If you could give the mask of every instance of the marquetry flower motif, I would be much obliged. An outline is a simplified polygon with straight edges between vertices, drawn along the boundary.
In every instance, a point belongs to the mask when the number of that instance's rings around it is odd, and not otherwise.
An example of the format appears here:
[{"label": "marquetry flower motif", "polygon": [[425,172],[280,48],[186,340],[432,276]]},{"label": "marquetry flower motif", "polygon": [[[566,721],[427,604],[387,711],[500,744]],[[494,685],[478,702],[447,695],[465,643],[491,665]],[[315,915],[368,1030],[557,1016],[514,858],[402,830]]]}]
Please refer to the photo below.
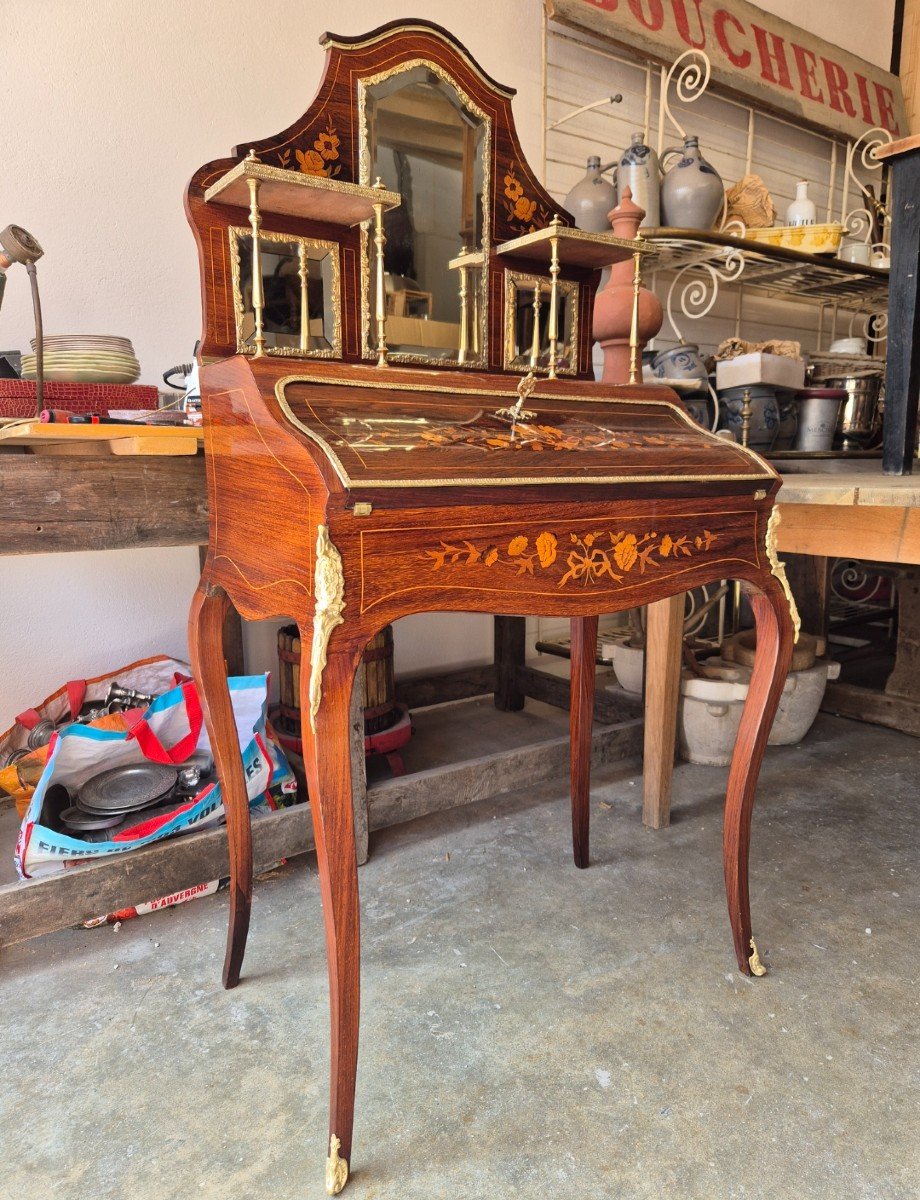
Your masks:
[{"label": "marquetry flower motif", "polygon": [[545,529],[531,542],[527,535],[518,534],[511,538],[504,554],[496,544],[478,545],[470,539],[441,540],[438,548],[425,551],[422,557],[434,571],[452,567],[513,567],[518,575],[534,575],[536,566],[547,572],[557,564],[558,588],[580,583],[584,587],[601,583],[605,578],[620,584],[632,571],[643,577],[649,569],[661,567],[663,559],[691,558],[710,549],[717,537],[709,529],[703,529],[700,533],[676,535],[651,531],[640,535],[633,532],[600,530],[569,534],[569,549],[560,556],[558,536]]},{"label": "marquetry flower motif", "polygon": [[516,177],[514,171],[513,163],[512,166],[504,177],[504,194],[513,203],[524,195],[524,191],[523,187]]},{"label": "marquetry flower motif", "polygon": [[338,148],[341,141],[330,124],[326,131],[319,134],[314,142],[314,149],[320,153],[321,157],[325,160],[335,160],[339,158]]},{"label": "marquetry flower motif", "polygon": [[536,202],[527,198],[522,196],[515,202],[513,211],[516,218],[524,223],[529,222],[532,218],[536,209]]},{"label": "marquetry flower motif", "polygon": [[[310,149],[295,149],[294,154],[302,173],[310,175],[332,177],[337,176],[341,170],[339,147],[341,143],[335,128],[329,120],[325,129],[317,134]],[[289,151],[285,151],[280,153],[289,155]]]},{"label": "marquetry flower motif", "polygon": [[541,568],[545,569],[552,565],[557,556],[557,548],[558,542],[556,536],[550,532],[545,531],[540,534],[536,540],[536,548]]},{"label": "marquetry flower motif", "polygon": [[526,195],[525,188],[517,176],[516,163],[512,161],[504,178],[505,211],[509,224],[519,227],[521,233],[533,231],[536,227],[533,217],[538,216],[541,227],[549,223],[549,213],[544,206],[538,206],[537,202]]},{"label": "marquetry flower motif", "polygon": [[295,156],[300,165],[300,169],[302,173],[313,175],[326,175],[326,165],[320,153],[315,150],[300,151],[298,148],[295,152]]}]

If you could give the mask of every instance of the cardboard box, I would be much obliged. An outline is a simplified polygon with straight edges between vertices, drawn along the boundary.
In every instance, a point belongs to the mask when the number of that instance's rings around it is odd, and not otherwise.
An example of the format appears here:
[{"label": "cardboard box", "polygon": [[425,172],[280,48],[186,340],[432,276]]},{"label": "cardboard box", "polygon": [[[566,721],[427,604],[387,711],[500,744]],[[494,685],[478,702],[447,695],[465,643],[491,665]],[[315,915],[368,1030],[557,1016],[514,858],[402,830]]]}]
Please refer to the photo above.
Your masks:
[{"label": "cardboard box", "polygon": [[716,390],[763,384],[785,390],[799,390],[805,386],[805,359],[793,359],[785,356],[756,352],[717,362],[716,367]]}]

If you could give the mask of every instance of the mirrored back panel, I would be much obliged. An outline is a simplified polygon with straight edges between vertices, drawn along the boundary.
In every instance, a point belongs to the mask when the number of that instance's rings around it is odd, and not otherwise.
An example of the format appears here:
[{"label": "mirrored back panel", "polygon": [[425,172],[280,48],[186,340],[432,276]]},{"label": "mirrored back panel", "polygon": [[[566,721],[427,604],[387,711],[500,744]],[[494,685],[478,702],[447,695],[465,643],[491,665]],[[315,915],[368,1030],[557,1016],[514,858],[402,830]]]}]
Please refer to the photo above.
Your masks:
[{"label": "mirrored back panel", "polygon": [[[386,187],[401,194],[403,204],[384,215],[384,259],[387,339],[391,359],[449,365],[485,365],[487,260],[489,240],[489,168],[491,149],[491,121],[439,65],[416,60],[359,81],[361,182],[372,183],[378,176]],[[362,238],[364,354],[371,357],[370,332],[377,250],[367,231]]]},{"label": "mirrored back panel", "polygon": [[253,302],[253,264],[256,259],[261,265],[265,351],[269,355],[299,357],[342,357],[341,341],[339,257],[338,243],[261,230],[259,241],[259,254],[254,257],[252,232],[245,228],[230,228],[231,263],[238,353],[254,353],[255,317]]},{"label": "mirrored back panel", "polygon": [[[550,359],[552,287],[550,278],[507,271],[505,275],[505,301],[504,322],[505,342],[504,369],[524,372],[546,370]],[[579,285],[574,281],[558,280],[558,298],[556,368],[558,373],[571,375],[577,373]]]}]

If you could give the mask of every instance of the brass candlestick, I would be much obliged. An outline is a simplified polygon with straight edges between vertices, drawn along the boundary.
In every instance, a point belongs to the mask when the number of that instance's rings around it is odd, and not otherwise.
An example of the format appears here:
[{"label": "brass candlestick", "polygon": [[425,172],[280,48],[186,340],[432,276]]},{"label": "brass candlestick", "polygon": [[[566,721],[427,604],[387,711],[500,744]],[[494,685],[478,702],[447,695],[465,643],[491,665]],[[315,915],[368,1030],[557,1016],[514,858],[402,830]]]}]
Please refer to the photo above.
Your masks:
[{"label": "brass candlestick", "polygon": [[[382,367],[387,365],[388,349],[386,339],[386,313],[384,251],[386,240],[383,224],[383,203],[377,201],[374,205],[374,241],[376,253],[376,317],[377,339],[377,366]],[[377,189],[384,190],[384,186],[379,175],[373,186]]]},{"label": "brass candlestick", "polygon": [[538,367],[540,351],[540,317],[542,302],[542,293],[539,279],[535,279],[534,284],[534,296],[532,305],[533,311],[533,326],[529,359],[529,365],[531,369]]},{"label": "brass candlestick", "polygon": [[[458,363],[463,364],[467,359],[469,344],[468,334],[469,314],[468,291],[468,267],[462,263],[459,269],[459,293],[461,313],[460,332],[460,343],[458,355]],[[461,247],[460,255],[462,259],[470,252],[464,242]]]},{"label": "brass candlestick", "polygon": [[633,274],[633,288],[629,345],[629,368],[628,383],[633,384],[638,383],[640,378],[639,366],[640,362],[639,349],[639,305],[642,279],[641,272],[641,255],[638,251],[633,254],[634,269]]},{"label": "brass candlestick", "polygon": [[752,412],[751,404],[750,389],[745,389],[743,393],[741,412],[741,444],[746,448],[748,447]]},{"label": "brass candlestick", "polygon": [[302,241],[299,244],[299,272],[301,291],[300,322],[301,326],[300,347],[304,352],[310,348],[309,311],[308,295],[309,279],[309,263],[306,243]]},{"label": "brass candlestick", "polygon": [[[251,287],[255,329],[254,336],[255,357],[265,356],[264,315],[264,295],[261,252],[261,220],[258,202],[260,183],[258,179],[249,177],[247,181],[250,199],[250,225],[252,233],[252,276]],[[246,161],[253,162],[259,161],[254,149],[250,149]]]},{"label": "brass candlestick", "polygon": [[[548,378],[553,379],[557,378],[556,369],[558,350],[558,278],[560,269],[558,249],[558,236],[552,236],[550,240],[551,251],[550,272],[551,279],[549,325],[549,355]],[[563,225],[558,213],[553,216],[550,227],[555,232]]]}]

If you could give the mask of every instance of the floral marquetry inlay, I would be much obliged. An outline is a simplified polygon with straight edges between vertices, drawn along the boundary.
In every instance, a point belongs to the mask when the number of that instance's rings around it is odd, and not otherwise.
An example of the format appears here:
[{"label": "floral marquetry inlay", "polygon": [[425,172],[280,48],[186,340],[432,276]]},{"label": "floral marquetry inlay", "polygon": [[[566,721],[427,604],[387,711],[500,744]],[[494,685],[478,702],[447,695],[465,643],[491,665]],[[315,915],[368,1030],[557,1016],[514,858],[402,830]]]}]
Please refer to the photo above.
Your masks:
[{"label": "floral marquetry inlay", "polygon": [[327,120],[325,129],[306,135],[308,142],[312,136],[312,144],[303,148],[284,147],[278,151],[278,160],[281,167],[287,169],[299,169],[304,174],[334,178],[341,174],[340,150],[341,140],[331,120]]},{"label": "floral marquetry inlay", "polygon": [[516,164],[513,160],[503,178],[503,191],[506,216],[509,224],[518,228],[523,233],[532,232],[536,229],[545,227],[549,223],[550,217],[548,209],[529,196],[517,175]]},{"label": "floral marquetry inlay", "polygon": [[709,551],[718,538],[711,530],[704,528],[698,532],[678,533],[652,531],[639,534],[633,532],[600,530],[559,536],[546,529],[534,537],[521,533],[501,542],[475,542],[466,538],[439,542],[438,549],[428,549],[420,556],[432,570],[511,569],[518,575],[534,575],[538,571],[558,574],[557,587],[580,583],[584,586],[601,583],[605,578],[619,584],[631,573],[640,576],[666,565],[667,561],[694,557]]}]

